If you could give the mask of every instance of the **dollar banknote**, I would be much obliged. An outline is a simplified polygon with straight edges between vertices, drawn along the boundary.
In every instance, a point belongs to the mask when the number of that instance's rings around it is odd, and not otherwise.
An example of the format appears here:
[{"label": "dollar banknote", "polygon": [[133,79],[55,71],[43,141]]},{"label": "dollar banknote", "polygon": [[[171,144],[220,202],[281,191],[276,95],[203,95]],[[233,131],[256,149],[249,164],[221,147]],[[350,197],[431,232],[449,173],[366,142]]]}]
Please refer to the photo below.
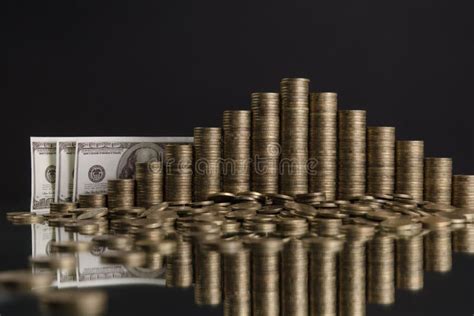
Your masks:
[{"label": "dollar banknote", "polygon": [[49,210],[49,205],[54,199],[54,195],[56,176],[56,147],[58,138],[44,137],[30,137],[31,157],[31,211],[43,212]]},{"label": "dollar banknote", "polygon": [[76,142],[81,138],[69,138],[57,141],[56,152],[56,170],[55,193],[55,202],[70,202],[73,200],[74,168],[76,149]]},{"label": "dollar banknote", "polygon": [[74,169],[74,177],[73,200],[77,201],[79,195],[83,194],[98,193],[107,193],[107,181],[114,179],[125,179],[134,177],[136,163],[154,160],[162,160],[165,144],[174,143],[192,143],[193,137],[95,137],[93,138],[82,138],[76,142],[76,149]]}]

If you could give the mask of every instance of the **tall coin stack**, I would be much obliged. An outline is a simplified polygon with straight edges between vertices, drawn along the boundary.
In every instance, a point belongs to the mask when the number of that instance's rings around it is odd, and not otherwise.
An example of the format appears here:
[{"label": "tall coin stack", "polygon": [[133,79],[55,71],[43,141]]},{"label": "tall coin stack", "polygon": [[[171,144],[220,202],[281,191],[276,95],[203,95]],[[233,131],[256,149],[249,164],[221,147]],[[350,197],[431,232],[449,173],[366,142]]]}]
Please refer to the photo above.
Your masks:
[{"label": "tall coin stack", "polygon": [[394,194],[395,168],[395,127],[367,127],[367,190],[368,194],[390,195]]},{"label": "tall coin stack", "polygon": [[155,205],[160,204],[163,200],[163,166],[161,161],[149,161],[151,162],[136,163],[135,176],[137,189],[136,190],[137,206],[142,207],[148,208]]},{"label": "tall coin stack", "polygon": [[194,201],[202,201],[207,200],[208,196],[215,193],[221,192],[221,170],[220,166],[222,157],[221,152],[222,133],[221,128],[215,127],[196,127],[194,130],[194,185],[193,187]]},{"label": "tall coin stack", "polygon": [[367,254],[368,256],[367,262],[368,262],[367,292],[368,303],[386,305],[393,304],[395,300],[395,250],[394,237],[388,234],[380,232],[369,242]]},{"label": "tall coin stack", "polygon": [[237,193],[249,191],[250,185],[250,168],[251,118],[250,111],[224,111],[223,118],[223,155],[224,161],[222,165],[222,179],[223,191],[236,194]]},{"label": "tall coin stack", "polygon": [[453,175],[453,191],[452,202],[454,206],[462,208],[474,208],[474,175]]},{"label": "tall coin stack", "polygon": [[112,209],[112,208],[125,207],[133,207],[135,202],[135,179],[117,179],[115,180],[108,180],[108,207]]},{"label": "tall coin stack", "polygon": [[166,144],[165,149],[165,162],[166,180],[165,195],[166,201],[177,204],[189,204],[192,200],[192,165],[193,149],[191,144]]},{"label": "tall coin stack", "polygon": [[280,152],[279,146],[280,120],[279,93],[252,93],[251,98],[252,126],[252,191],[256,191],[264,194],[273,193],[278,193],[279,156]]},{"label": "tall coin stack", "polygon": [[424,169],[423,165],[424,157],[424,142],[422,141],[412,140],[414,141],[396,141],[396,192],[400,194],[409,194],[414,200],[419,202],[423,200],[423,191]]},{"label": "tall coin stack", "polygon": [[426,157],[424,163],[424,200],[446,205],[451,205],[452,174],[452,158],[442,158]]},{"label": "tall coin stack", "polygon": [[311,93],[310,100],[310,115],[309,166],[313,166],[314,168],[309,169],[309,192],[324,192],[327,200],[336,200],[337,164],[337,93],[326,92],[324,93]]},{"label": "tall coin stack", "polygon": [[280,186],[280,193],[293,196],[308,192],[307,162],[308,160],[308,131],[309,109],[308,105],[309,91],[309,79],[301,78],[285,78],[280,82],[281,98],[281,154],[280,167],[281,171]]},{"label": "tall coin stack", "polygon": [[366,111],[360,110],[340,110],[338,120],[338,199],[347,199],[356,196],[360,196],[365,194],[365,180],[366,156]]}]

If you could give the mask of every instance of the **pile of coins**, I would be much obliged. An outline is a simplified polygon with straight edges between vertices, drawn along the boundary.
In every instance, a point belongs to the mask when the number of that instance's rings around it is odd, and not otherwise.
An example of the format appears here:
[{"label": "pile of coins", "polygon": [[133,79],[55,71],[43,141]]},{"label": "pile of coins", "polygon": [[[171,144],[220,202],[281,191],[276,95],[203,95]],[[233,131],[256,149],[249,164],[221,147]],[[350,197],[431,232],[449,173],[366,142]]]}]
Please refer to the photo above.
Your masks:
[{"label": "pile of coins", "polygon": [[194,172],[193,195],[194,201],[204,201],[211,195],[221,191],[221,163],[222,155],[221,151],[222,137],[222,132],[221,128],[213,127],[196,127],[194,130]]},{"label": "pile of coins", "polygon": [[252,93],[251,98],[252,128],[252,181],[251,190],[266,194],[271,193],[278,193],[279,183],[280,126],[280,106],[278,93]]},{"label": "pile of coins", "polygon": [[[186,288],[194,286],[195,302],[199,305],[218,305],[223,297],[225,316],[237,313],[265,315],[334,314],[339,311],[341,315],[365,315],[366,289],[368,303],[385,305],[394,303],[394,287],[415,291],[423,288],[423,261],[427,271],[444,272],[451,270],[451,230],[453,234],[454,251],[474,254],[474,210],[433,203],[418,203],[406,194],[355,197],[350,200],[326,201],[324,192],[316,192],[291,196],[276,194],[217,192],[207,200],[180,205],[164,202],[151,207],[83,208],[67,210],[67,205],[54,205],[55,209],[63,211],[44,216],[22,212],[9,212],[6,217],[15,224],[26,224],[47,222],[49,226],[64,228],[72,239],[51,242],[51,255],[34,257],[29,260],[34,268],[50,271],[73,271],[77,268],[76,253],[90,251],[95,247],[108,248],[101,256],[102,263],[123,265],[131,269],[150,272],[149,277],[158,277],[165,267],[166,286]],[[29,272],[0,275],[0,287],[9,291],[28,291],[33,281],[44,285],[42,292],[52,282],[52,278],[35,280],[36,275]],[[75,241],[79,235],[94,235],[90,241]],[[93,311],[79,310],[76,315],[94,315]],[[65,299],[64,308],[71,308],[70,302]],[[394,239],[396,244],[396,261],[394,251]]]},{"label": "pile of coins", "polygon": [[441,158],[427,157],[424,161],[424,200],[447,205],[451,205],[452,183],[452,158]]},{"label": "pile of coins", "polygon": [[453,175],[453,184],[452,189],[453,193],[452,198],[452,202],[454,206],[464,208],[474,208],[474,175]]},{"label": "pile of coins", "polygon": [[308,175],[307,171],[308,151],[308,133],[309,107],[308,103],[309,95],[309,79],[301,78],[285,78],[280,82],[281,102],[281,146],[280,169],[280,193],[293,196],[308,192]]},{"label": "pile of coins", "polygon": [[324,92],[322,93],[311,93],[310,98],[310,122],[309,145],[309,192],[323,192],[328,200],[336,200],[337,162],[337,94],[330,92]]},{"label": "pile of coins", "polygon": [[381,195],[391,195],[394,193],[395,171],[395,127],[367,127],[367,190],[368,194]]},{"label": "pile of coins", "polygon": [[423,163],[424,159],[424,142],[415,140],[411,141],[396,141],[396,192],[402,194],[407,194],[414,198],[416,201],[421,202],[423,199],[423,191],[424,169]]},{"label": "pile of coins", "polygon": [[225,192],[235,193],[249,191],[250,185],[251,131],[251,115],[250,111],[224,111],[223,116],[223,152],[222,179],[222,187]]},{"label": "pile of coins", "polygon": [[107,195],[109,208],[124,207],[133,207],[135,204],[135,179],[117,179],[115,180],[108,180],[108,193]]},{"label": "pile of coins", "polygon": [[103,194],[81,194],[78,199],[79,205],[82,208],[87,208],[106,207],[107,205],[107,195]]},{"label": "pile of coins", "polygon": [[[53,213],[57,213],[68,212],[79,207],[80,206],[76,203],[72,202],[63,202],[57,203],[54,202],[50,203],[50,212]],[[99,206],[102,207],[102,206],[103,205]]]},{"label": "pile of coins", "polygon": [[338,133],[338,199],[348,199],[357,196],[365,195],[366,171],[366,112],[362,110],[339,110]]},{"label": "pile of coins", "polygon": [[167,144],[165,147],[165,163],[166,181],[165,193],[166,201],[177,204],[186,204],[191,202],[192,200],[193,154],[193,149],[191,144]]},{"label": "pile of coins", "polygon": [[146,208],[157,205],[163,201],[163,165],[161,161],[149,161],[151,162],[136,163],[135,173],[136,185],[136,202],[137,206]]}]

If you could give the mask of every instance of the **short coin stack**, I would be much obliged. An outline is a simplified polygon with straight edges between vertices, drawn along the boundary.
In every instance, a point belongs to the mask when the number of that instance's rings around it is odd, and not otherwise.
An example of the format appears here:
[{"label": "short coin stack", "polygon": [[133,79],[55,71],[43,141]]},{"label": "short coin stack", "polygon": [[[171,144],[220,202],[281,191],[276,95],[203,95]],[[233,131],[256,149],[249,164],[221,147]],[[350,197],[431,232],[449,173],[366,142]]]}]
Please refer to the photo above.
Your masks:
[{"label": "short coin stack", "polygon": [[309,151],[309,192],[324,192],[327,200],[336,200],[337,164],[337,93],[325,92],[323,93],[311,93],[310,98],[310,118]]},{"label": "short coin stack", "polygon": [[82,194],[80,195],[79,196],[79,205],[81,208],[85,208],[92,207],[90,208],[105,207],[107,204],[107,196],[104,194]]},{"label": "short coin stack", "polygon": [[431,202],[448,205],[451,205],[452,177],[452,158],[444,158],[426,157],[424,163],[424,199]]},{"label": "short coin stack", "polygon": [[136,169],[135,175],[137,191],[137,206],[144,207],[148,208],[152,206],[157,205],[163,201],[163,165],[161,161],[149,161],[151,162],[136,163]]},{"label": "short coin stack", "polygon": [[366,111],[360,110],[339,110],[338,120],[338,199],[347,199],[356,196],[360,196],[365,194],[366,160]]},{"label": "short coin stack", "polygon": [[308,192],[307,164],[308,156],[308,132],[309,108],[308,104],[309,94],[309,79],[299,78],[285,78],[280,82],[281,98],[281,151],[280,170],[281,174],[280,183],[280,193],[291,196]]},{"label": "short coin stack", "polygon": [[133,207],[135,202],[135,179],[119,179],[115,180],[108,180],[108,204],[109,208],[126,207]]},{"label": "short coin stack", "polygon": [[225,192],[236,193],[249,191],[250,173],[251,127],[251,116],[250,111],[224,111],[223,116],[223,155],[224,161],[222,165],[222,179],[223,189]]},{"label": "short coin stack", "polygon": [[251,190],[266,194],[271,193],[278,193],[279,169],[279,158],[280,150],[279,146],[280,132],[280,118],[279,93],[252,93],[251,97],[252,127],[252,183]]},{"label": "short coin stack", "polygon": [[368,194],[391,195],[394,193],[395,170],[395,127],[367,127],[367,190]]},{"label": "short coin stack", "polygon": [[167,144],[165,147],[165,166],[166,180],[165,195],[166,201],[177,204],[189,204],[192,200],[192,179],[193,175],[192,171],[193,163],[192,165],[193,157],[193,148],[191,144]]},{"label": "short coin stack", "polygon": [[417,201],[423,201],[423,191],[424,169],[423,165],[424,157],[424,142],[415,140],[409,141],[396,141],[396,192],[402,194],[407,194],[413,197]]},{"label": "short coin stack", "polygon": [[222,136],[222,132],[221,128],[215,127],[196,127],[194,130],[194,178],[193,195],[195,201],[202,201],[207,199],[209,195],[216,193],[221,191],[221,161],[222,155],[221,150]]},{"label": "short coin stack", "polygon": [[452,201],[453,205],[457,207],[468,208],[474,208],[474,175],[453,175],[453,186],[452,188],[453,192]]}]

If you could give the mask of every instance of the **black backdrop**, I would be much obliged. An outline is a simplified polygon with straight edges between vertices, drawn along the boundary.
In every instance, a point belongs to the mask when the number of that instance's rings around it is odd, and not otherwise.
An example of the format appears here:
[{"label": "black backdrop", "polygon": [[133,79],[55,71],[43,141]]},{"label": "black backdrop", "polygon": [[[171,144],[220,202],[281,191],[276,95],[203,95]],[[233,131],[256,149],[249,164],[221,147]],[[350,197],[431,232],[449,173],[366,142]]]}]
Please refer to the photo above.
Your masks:
[{"label": "black backdrop", "polygon": [[[220,126],[222,110],[248,108],[250,92],[277,90],[281,77],[298,76],[311,78],[312,91],[335,91],[339,93],[340,108],[368,110],[369,125],[395,125],[398,139],[424,139],[427,156],[448,156],[454,158],[456,173],[474,173],[472,100],[474,41],[474,22],[468,1],[415,0],[407,1],[299,1],[97,1],[93,0],[48,1],[8,0],[2,2],[2,43],[7,56],[1,60],[7,74],[6,83],[1,86],[2,119],[0,133],[3,137],[1,196],[2,208],[28,208],[30,181],[29,136],[80,136],[121,135],[190,136],[194,126]],[[441,312],[434,293],[423,301],[435,304],[430,313]],[[468,315],[474,308],[467,308]]]}]

